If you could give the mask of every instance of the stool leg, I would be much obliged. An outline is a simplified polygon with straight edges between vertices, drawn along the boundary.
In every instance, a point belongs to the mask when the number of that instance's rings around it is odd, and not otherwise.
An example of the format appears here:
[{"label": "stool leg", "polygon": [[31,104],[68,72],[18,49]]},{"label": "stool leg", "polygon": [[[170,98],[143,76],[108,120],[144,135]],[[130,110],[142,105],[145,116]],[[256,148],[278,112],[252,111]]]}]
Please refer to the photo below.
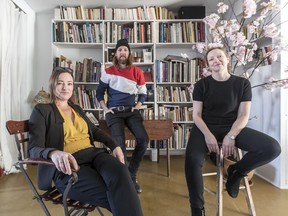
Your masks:
[{"label": "stool leg", "polygon": [[167,177],[170,177],[170,148],[169,144],[170,144],[169,140],[167,140],[166,153],[166,155],[167,159],[166,157],[167,171]]},{"label": "stool leg", "polygon": [[[245,196],[247,204],[249,211],[249,215],[254,216],[256,216],[256,213],[254,204],[251,191],[248,179],[249,178],[245,177],[243,179],[245,191]],[[242,150],[237,148],[237,155],[239,161],[242,157]]]},{"label": "stool leg", "polygon": [[223,155],[222,148],[220,148],[219,153],[217,156],[217,214],[215,215],[220,216],[224,215],[223,214],[223,193],[222,195],[223,189]]}]

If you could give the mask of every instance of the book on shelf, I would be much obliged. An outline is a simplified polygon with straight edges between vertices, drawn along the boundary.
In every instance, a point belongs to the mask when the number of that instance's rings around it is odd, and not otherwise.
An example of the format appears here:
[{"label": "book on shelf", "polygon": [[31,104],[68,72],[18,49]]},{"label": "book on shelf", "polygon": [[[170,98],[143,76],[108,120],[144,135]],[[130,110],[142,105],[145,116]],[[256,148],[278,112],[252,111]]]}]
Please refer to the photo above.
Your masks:
[{"label": "book on shelf", "polygon": [[168,55],[163,59],[166,61],[177,61],[186,62],[190,60],[187,58],[181,57],[183,56],[172,55]]},{"label": "book on shelf", "polygon": [[148,68],[145,72],[144,70],[144,76],[146,83],[149,82],[153,82],[154,78],[153,80],[153,75],[152,68]]},{"label": "book on shelf", "polygon": [[108,46],[106,51],[105,49],[105,55],[106,53],[105,58],[105,60],[108,62],[112,62],[115,54],[115,50],[116,51],[114,47],[113,48],[109,47]]},{"label": "book on shelf", "polygon": [[96,125],[99,125],[99,121],[98,120],[92,112],[87,112],[89,111],[85,112],[86,115],[91,122]]}]

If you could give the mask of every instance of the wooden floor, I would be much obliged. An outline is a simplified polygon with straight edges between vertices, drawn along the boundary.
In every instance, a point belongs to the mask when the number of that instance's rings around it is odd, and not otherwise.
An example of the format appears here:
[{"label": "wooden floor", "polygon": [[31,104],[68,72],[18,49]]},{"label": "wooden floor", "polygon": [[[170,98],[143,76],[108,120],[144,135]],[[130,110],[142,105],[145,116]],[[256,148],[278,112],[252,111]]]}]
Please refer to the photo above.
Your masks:
[{"label": "wooden floor", "polygon": [[[139,172],[138,179],[143,191],[139,196],[142,205],[144,216],[187,216],[191,215],[188,201],[187,190],[184,173],[184,156],[172,156],[171,167],[171,178],[165,177],[166,171],[165,158],[161,158],[160,164],[150,161],[148,157],[144,159]],[[0,215],[7,216],[37,216],[44,215],[37,201],[31,199],[32,194],[28,188],[22,175],[20,174],[12,174],[0,178]],[[254,175],[253,180],[252,193],[256,209],[257,216],[282,216],[287,215],[288,207],[288,190],[281,190]],[[224,192],[224,215],[231,216],[235,216],[248,215],[248,211],[243,193],[241,192],[237,199],[232,199]],[[206,215],[211,216],[215,215],[215,196],[205,192],[205,201]],[[63,215],[62,209],[53,205],[48,205],[51,210],[51,216],[59,216]],[[215,177],[205,177],[205,185],[211,189],[215,188]],[[208,160],[205,166],[205,170],[215,169]],[[112,216],[109,212],[104,209],[105,216]],[[97,212],[93,212],[88,215],[98,215]],[[35,170],[30,169],[32,173]]]}]

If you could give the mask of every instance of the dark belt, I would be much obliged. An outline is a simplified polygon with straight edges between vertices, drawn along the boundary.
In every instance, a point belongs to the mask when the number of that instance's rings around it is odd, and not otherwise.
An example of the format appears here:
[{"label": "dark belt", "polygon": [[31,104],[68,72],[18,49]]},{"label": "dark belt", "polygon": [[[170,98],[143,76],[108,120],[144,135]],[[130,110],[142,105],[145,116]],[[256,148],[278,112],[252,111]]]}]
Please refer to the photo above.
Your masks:
[{"label": "dark belt", "polygon": [[114,112],[127,112],[132,110],[132,108],[128,106],[120,106],[116,107],[112,107],[114,108],[110,109]]}]

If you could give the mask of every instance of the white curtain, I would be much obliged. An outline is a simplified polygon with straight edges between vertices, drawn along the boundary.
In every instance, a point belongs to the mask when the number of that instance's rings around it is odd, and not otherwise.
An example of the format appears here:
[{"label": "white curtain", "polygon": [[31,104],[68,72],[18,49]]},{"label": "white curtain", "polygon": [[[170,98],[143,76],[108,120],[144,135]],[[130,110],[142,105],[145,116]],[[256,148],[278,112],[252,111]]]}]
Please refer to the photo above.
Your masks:
[{"label": "white curtain", "polygon": [[1,0],[0,15],[1,13],[0,26],[0,103],[0,165],[4,170],[6,174],[16,171],[13,165],[17,158],[17,152],[14,139],[8,133],[5,126],[6,121],[10,119],[20,119],[21,100],[21,85],[23,82],[23,76],[27,67],[27,15],[19,9],[11,0]]}]

